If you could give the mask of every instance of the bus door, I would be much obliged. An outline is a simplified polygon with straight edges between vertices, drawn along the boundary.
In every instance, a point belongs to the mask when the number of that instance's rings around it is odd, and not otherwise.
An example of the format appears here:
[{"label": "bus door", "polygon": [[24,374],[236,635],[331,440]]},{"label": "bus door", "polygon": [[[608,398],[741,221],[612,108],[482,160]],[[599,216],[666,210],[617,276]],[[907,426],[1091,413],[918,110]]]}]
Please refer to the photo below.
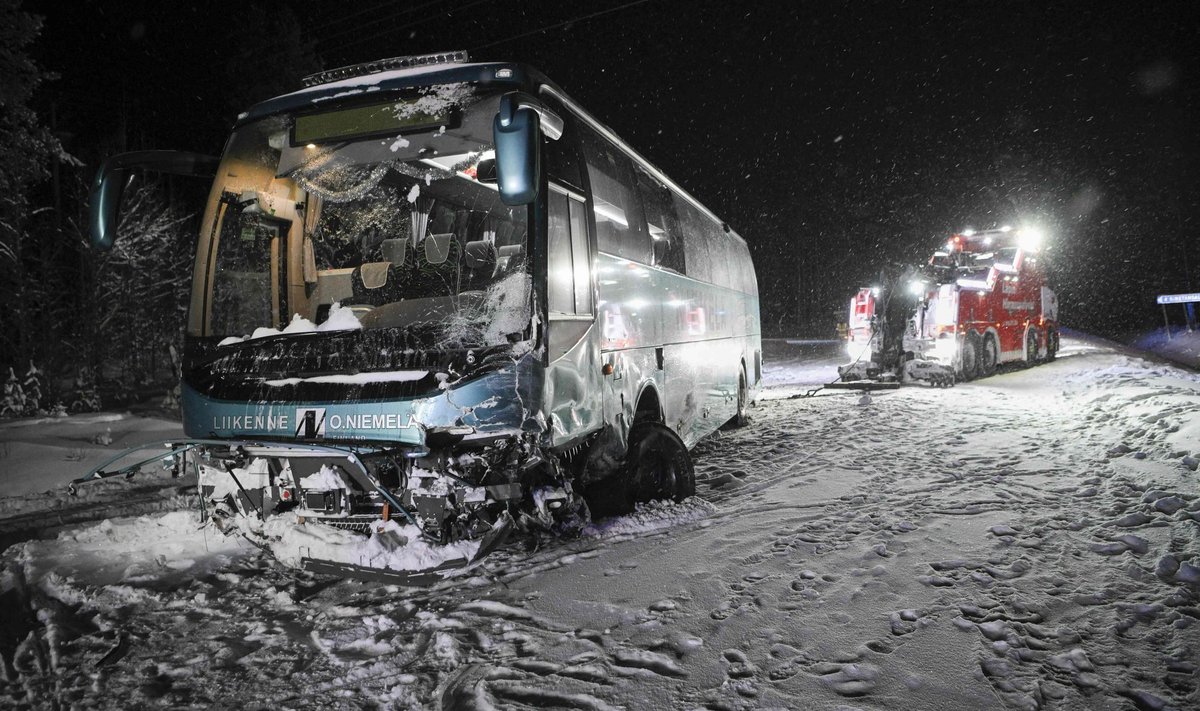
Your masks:
[{"label": "bus door", "polygon": [[553,444],[565,444],[600,427],[604,415],[599,394],[603,387],[599,348],[599,330],[596,324],[591,275],[592,253],[589,242],[584,197],[570,188],[551,183],[548,198],[547,300],[548,304],[546,406],[553,430]]},{"label": "bus door", "polygon": [[292,222],[257,210],[243,210],[236,197],[230,197],[223,213],[224,218],[218,238],[214,247],[214,263],[210,312],[213,332],[248,334],[263,326],[282,328],[290,321],[286,296],[287,278],[287,238]]}]

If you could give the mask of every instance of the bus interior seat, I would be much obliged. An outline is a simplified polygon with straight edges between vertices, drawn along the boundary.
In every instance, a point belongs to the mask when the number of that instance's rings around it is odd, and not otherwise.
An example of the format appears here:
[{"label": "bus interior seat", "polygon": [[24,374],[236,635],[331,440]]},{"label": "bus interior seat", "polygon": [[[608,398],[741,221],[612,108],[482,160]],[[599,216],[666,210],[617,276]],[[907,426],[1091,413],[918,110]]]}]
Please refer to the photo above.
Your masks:
[{"label": "bus interior seat", "polygon": [[415,262],[414,277],[404,290],[404,298],[416,298],[449,295],[455,293],[455,286],[458,278],[460,247],[454,233],[429,234],[423,241],[424,249],[418,249]]},{"label": "bus interior seat", "polygon": [[424,241],[424,254],[426,263],[433,265],[441,265],[449,258],[450,246],[455,242],[455,237],[454,233],[442,233],[440,234],[431,234],[426,237]]},{"label": "bus interior seat", "polygon": [[381,249],[384,260],[392,264],[397,267],[405,267],[408,254],[407,248],[409,241],[407,237],[403,238],[395,238],[382,240]]},{"label": "bus interior seat", "polygon": [[484,240],[467,242],[464,249],[462,283],[459,292],[482,290],[491,279],[495,272],[498,260],[497,250],[492,242]]},{"label": "bus interior seat", "polygon": [[504,272],[509,264],[511,258],[521,250],[521,245],[509,245],[501,246],[498,251],[497,264],[497,268],[498,272]]},{"label": "bus interior seat", "polygon": [[392,267],[391,261],[365,263],[360,266],[359,273],[363,287],[370,290],[378,289],[386,286],[389,280],[389,274]]},{"label": "bus interior seat", "polygon": [[398,300],[401,296],[401,286],[397,268],[390,262],[373,262],[363,264],[355,268],[351,275],[352,298],[350,304],[376,306]]}]

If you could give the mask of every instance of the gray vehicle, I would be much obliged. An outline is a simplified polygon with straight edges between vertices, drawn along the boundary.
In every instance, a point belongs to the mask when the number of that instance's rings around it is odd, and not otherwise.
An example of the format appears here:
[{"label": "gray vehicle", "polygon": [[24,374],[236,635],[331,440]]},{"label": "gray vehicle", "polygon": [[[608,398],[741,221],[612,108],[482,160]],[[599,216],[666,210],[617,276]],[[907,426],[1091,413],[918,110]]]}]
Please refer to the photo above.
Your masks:
[{"label": "gray vehicle", "polygon": [[[131,169],[215,176],[198,240],[182,382],[185,433],[194,441],[172,443],[168,455],[195,465],[218,513],[266,519],[290,512],[305,521],[364,531],[381,517],[403,520],[430,543],[499,538],[514,526],[566,529],[592,513],[627,511],[638,501],[686,497],[695,491],[689,449],[728,421],[743,422],[761,383],[760,318],[755,274],[746,245],[738,235],[541,74],[518,63],[468,63],[464,53],[385,60],[326,72],[306,79],[307,88],[263,102],[241,115],[220,160],[172,151],[119,155],[104,165],[93,190],[93,241],[103,249],[114,239],[121,189]],[[120,473],[101,468],[83,481]]]}]

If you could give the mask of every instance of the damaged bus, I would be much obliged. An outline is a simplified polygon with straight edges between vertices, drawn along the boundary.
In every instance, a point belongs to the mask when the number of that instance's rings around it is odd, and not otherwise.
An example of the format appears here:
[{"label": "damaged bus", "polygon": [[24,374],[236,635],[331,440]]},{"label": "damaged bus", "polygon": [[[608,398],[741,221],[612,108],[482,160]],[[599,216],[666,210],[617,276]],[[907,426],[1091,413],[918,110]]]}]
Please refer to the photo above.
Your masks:
[{"label": "damaged bus", "polygon": [[[406,539],[435,547],[474,541],[438,570],[484,555],[515,528],[571,529],[594,515],[628,511],[639,501],[685,498],[695,491],[689,449],[725,422],[743,422],[763,380],[756,277],[744,240],[543,75],[518,63],[470,63],[462,52],[385,60],[327,71],[305,79],[306,88],[258,104],[240,116],[221,158],[161,150],[119,155],[104,164],[93,187],[92,239],[102,249],[115,239],[121,192],[132,170],[213,177],[197,243],[182,379],[184,440],[151,455],[198,471],[209,515],[225,521],[272,521],[367,533],[392,520]],[[372,561],[331,561],[302,555],[306,567],[348,573]],[[101,468],[77,481],[91,481],[131,470]]]}]

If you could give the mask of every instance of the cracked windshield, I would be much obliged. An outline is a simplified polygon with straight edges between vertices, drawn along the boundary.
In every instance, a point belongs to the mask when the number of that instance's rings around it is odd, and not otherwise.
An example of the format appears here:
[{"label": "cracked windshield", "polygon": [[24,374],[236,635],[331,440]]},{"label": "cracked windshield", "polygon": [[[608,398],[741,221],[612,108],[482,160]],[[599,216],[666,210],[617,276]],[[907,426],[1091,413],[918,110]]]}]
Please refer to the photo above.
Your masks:
[{"label": "cracked windshield", "polygon": [[500,345],[518,340],[529,322],[529,281],[526,268],[527,207],[504,207],[494,186],[475,180],[480,161],[493,158],[491,123],[498,100],[461,85],[434,86],[408,98],[321,113],[263,120],[238,129],[227,146],[202,230],[193,298],[192,334],[224,337],[223,346],[263,337],[341,330],[424,328],[450,346]]}]

